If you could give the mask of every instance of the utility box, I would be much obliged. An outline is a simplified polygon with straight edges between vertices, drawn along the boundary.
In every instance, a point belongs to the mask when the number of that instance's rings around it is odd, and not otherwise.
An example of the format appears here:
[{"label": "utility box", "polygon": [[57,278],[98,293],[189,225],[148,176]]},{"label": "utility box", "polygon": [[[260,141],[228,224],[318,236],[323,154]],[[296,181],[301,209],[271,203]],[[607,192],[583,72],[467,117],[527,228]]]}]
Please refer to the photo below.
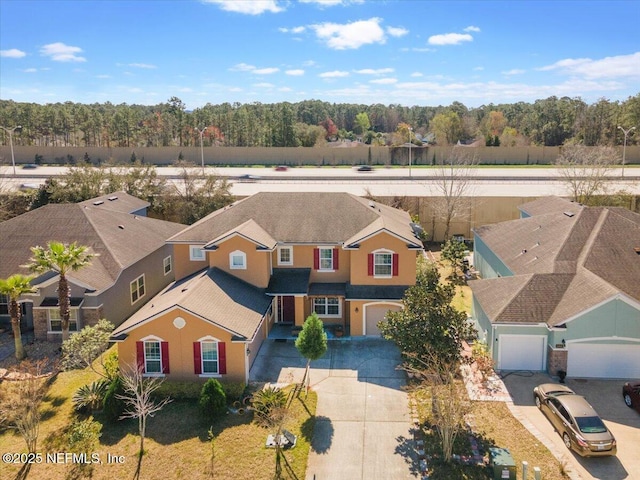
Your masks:
[{"label": "utility box", "polygon": [[503,448],[489,448],[489,466],[491,473],[491,480],[516,480],[516,465],[514,460],[509,451]]}]

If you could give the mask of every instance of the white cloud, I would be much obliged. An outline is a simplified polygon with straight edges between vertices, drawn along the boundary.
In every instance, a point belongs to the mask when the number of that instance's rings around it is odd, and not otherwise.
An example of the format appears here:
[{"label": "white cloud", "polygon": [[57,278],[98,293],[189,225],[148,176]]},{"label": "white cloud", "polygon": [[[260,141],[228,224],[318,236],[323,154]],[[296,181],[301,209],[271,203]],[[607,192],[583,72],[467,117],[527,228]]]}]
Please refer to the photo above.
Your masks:
[{"label": "white cloud", "polygon": [[230,68],[231,71],[252,71],[256,69],[256,67],[255,66],[244,63],[239,63]]},{"label": "white cloud", "polygon": [[390,35],[394,37],[401,37],[408,34],[409,30],[406,29],[401,27],[387,27],[386,32]]},{"label": "white cloud", "polygon": [[568,75],[583,76],[587,78],[594,78],[640,77],[640,51],[633,54],[608,57],[598,60],[594,60],[589,58],[571,59],[563,59],[553,64],[539,68],[540,71],[551,71],[556,70]]},{"label": "white cloud", "polygon": [[387,41],[383,30],[380,26],[381,18],[372,18],[368,20],[363,20],[345,24],[329,23],[310,25],[315,31],[318,38],[326,42],[327,47],[338,50],[355,49],[362,47],[360,46],[376,43],[383,44]]},{"label": "white cloud", "polygon": [[24,73],[36,73],[37,71],[37,69],[35,68],[28,68],[21,71]]},{"label": "white cloud", "polygon": [[395,70],[392,68],[382,68],[378,69],[366,69],[356,70],[355,73],[369,75],[380,75],[390,73],[391,73]]},{"label": "white cloud", "polygon": [[267,75],[279,72],[279,68],[273,67],[268,67],[270,68],[266,68],[256,69],[252,70],[253,75],[254,74],[261,75]]},{"label": "white cloud", "polygon": [[286,69],[285,74],[293,76],[300,76],[304,75],[305,71],[302,69],[290,69],[292,70],[287,70]]},{"label": "white cloud", "polygon": [[319,74],[319,77],[324,78],[338,78],[347,77],[349,76],[349,72],[343,71],[329,71],[331,72],[326,72]]},{"label": "white cloud", "polygon": [[393,84],[397,83],[399,81],[395,78],[384,78],[380,79],[375,79],[370,81],[369,83],[376,84],[384,85]]},{"label": "white cloud", "polygon": [[290,28],[284,27],[280,27],[278,30],[283,33],[301,34],[302,33],[306,30],[306,27],[302,26],[298,26],[296,27]]},{"label": "white cloud", "polygon": [[500,72],[504,75],[510,76],[513,75],[520,75],[525,73],[525,70],[521,69],[512,69],[510,70]]},{"label": "white cloud", "polygon": [[475,26],[469,26],[464,29],[465,32],[479,32],[481,31],[479,27]]},{"label": "white cloud", "polygon": [[0,50],[0,57],[11,58],[21,58],[27,55],[26,54],[26,53],[20,50],[16,49],[10,49],[6,50]]},{"label": "white cloud", "polygon": [[279,5],[277,0],[244,0],[240,1],[236,0],[203,0],[207,3],[219,5],[222,10],[232,12],[251,15],[259,15],[265,12],[278,13],[285,10],[284,8]]},{"label": "white cloud", "polygon": [[273,84],[265,82],[260,82],[262,83],[256,83],[252,85],[253,87],[266,88],[273,88],[274,86]]},{"label": "white cloud", "polygon": [[50,57],[51,60],[62,62],[86,62],[86,58],[76,55],[83,51],[80,47],[70,46],[60,42],[44,45],[39,52],[44,56]]},{"label": "white cloud", "polygon": [[423,77],[423,73],[419,72],[414,72],[409,76],[414,77]]},{"label": "white cloud", "polygon": [[459,44],[463,42],[472,41],[473,37],[469,34],[448,33],[446,34],[440,34],[429,37],[428,43],[432,45],[455,45]]},{"label": "white cloud", "polygon": [[95,78],[105,79],[112,78],[111,75],[105,74],[100,74],[95,76],[97,77]]},{"label": "white cloud", "polygon": [[156,69],[157,67],[156,65],[141,63],[131,63],[127,65],[134,68],[149,69]]}]

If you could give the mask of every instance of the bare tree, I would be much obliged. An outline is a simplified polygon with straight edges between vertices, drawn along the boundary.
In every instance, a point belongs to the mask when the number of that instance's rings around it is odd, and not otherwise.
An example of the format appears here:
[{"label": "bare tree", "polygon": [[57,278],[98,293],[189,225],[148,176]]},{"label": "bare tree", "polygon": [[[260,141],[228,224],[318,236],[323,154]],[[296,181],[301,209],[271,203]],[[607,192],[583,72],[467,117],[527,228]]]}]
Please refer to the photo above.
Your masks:
[{"label": "bare tree", "polygon": [[445,241],[450,238],[450,226],[453,221],[468,218],[471,204],[471,198],[473,194],[473,181],[475,177],[475,167],[478,162],[476,157],[463,147],[453,147],[450,152],[448,158],[444,160],[442,165],[435,167],[432,190],[436,196],[433,205],[434,218],[443,222],[445,227],[444,236]]},{"label": "bare tree", "polygon": [[154,392],[156,392],[163,382],[164,378],[157,378],[143,377],[142,369],[129,367],[121,373],[122,385],[125,392],[121,395],[116,395],[116,398],[123,400],[127,406],[120,419],[134,418],[138,419],[138,427],[140,438],[140,444],[137,468],[133,478],[137,480],[140,476],[142,459],[144,452],[144,442],[146,434],[147,420],[152,417],[166,405],[171,402],[171,399],[166,398],[158,402],[153,397]]},{"label": "bare tree", "polygon": [[555,163],[558,168],[558,172],[575,202],[587,204],[597,195],[607,195],[609,191],[610,174],[615,165],[620,164],[620,157],[615,148],[607,146],[587,147],[580,145],[570,145],[563,148]]}]

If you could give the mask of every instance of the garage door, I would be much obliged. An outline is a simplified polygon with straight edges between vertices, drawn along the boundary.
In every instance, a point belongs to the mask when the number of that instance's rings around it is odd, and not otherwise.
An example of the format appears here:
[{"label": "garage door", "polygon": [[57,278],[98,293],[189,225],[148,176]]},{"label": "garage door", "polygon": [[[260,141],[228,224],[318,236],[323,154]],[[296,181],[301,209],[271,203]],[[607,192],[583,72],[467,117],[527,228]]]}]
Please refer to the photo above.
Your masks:
[{"label": "garage door", "polygon": [[540,371],[545,370],[545,358],[546,336],[520,335],[499,335],[498,340],[499,348],[498,369],[503,370],[523,370]]},{"label": "garage door", "polygon": [[371,336],[380,336],[380,331],[377,326],[378,322],[384,320],[386,314],[389,310],[394,311],[399,311],[403,307],[393,304],[378,304],[374,305],[365,306],[365,326],[364,335]]},{"label": "garage door", "polygon": [[616,378],[640,378],[640,345],[627,345],[568,343],[567,375],[573,377]]}]

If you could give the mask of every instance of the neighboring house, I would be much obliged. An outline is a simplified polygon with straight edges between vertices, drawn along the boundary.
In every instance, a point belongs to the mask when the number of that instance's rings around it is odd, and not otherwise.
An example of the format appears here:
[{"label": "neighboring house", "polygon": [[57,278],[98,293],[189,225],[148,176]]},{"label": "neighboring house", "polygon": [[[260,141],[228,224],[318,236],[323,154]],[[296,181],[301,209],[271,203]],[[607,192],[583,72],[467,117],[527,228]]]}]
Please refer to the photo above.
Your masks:
[{"label": "neighboring house", "polygon": [[475,228],[474,263],[482,279],[469,282],[473,293],[473,314],[481,338],[487,342],[499,370],[547,371],[555,375],[561,369],[572,377],[640,378],[640,215],[622,208],[588,207],[556,197],[549,197],[521,205],[522,219]]},{"label": "neighboring house", "polygon": [[400,309],[406,287],[415,284],[417,254],[422,251],[422,244],[415,234],[417,228],[405,212],[346,193],[259,193],[216,211],[168,240],[174,249],[176,282],[152,299],[138,312],[114,331],[112,339],[119,342],[119,359],[138,362],[148,375],[169,375],[175,379],[192,379],[202,377],[220,377],[247,382],[249,369],[262,343],[276,323],[299,327],[314,310],[328,327],[338,325],[354,336],[379,335],[377,323],[383,320],[387,311]]},{"label": "neighboring house", "polygon": [[[49,204],[4,222],[0,223],[0,278],[6,278],[15,273],[30,273],[23,266],[29,262],[32,255],[30,248],[34,246],[45,246],[50,241],[69,243],[75,242],[89,247],[90,252],[96,254],[90,265],[68,275],[71,292],[71,316],[70,331],[76,331],[86,325],[93,325],[101,318],[105,318],[117,326],[138,309],[150,298],[174,280],[172,247],[164,241],[183,229],[184,225],[150,218],[137,214],[146,212],[146,203],[121,191],[101,199],[94,199],[77,204]],[[33,327],[36,339],[61,339],[61,322],[59,313],[57,287],[59,277],[54,271],[38,275],[32,283],[37,290],[36,294],[23,296],[21,303],[25,328]],[[5,299],[0,298],[0,322],[9,323]]]}]

